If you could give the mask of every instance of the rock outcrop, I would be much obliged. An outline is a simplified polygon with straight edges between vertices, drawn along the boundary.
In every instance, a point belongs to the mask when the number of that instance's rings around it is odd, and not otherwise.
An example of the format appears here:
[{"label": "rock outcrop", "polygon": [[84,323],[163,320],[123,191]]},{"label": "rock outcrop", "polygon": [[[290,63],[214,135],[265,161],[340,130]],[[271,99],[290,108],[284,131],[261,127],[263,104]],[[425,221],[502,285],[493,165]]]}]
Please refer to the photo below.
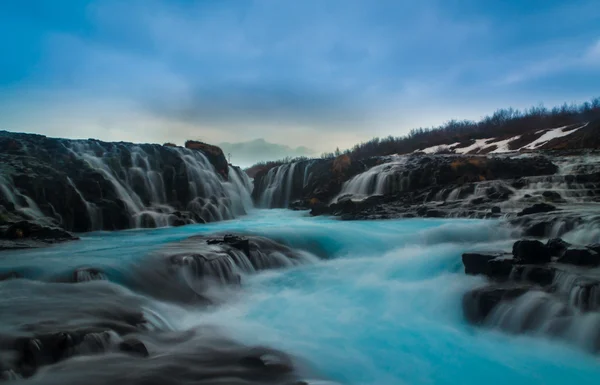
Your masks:
[{"label": "rock outcrop", "polygon": [[25,220],[47,227],[60,227],[68,231],[113,230],[135,227],[152,227],[221,220],[244,214],[250,203],[250,182],[242,171],[229,165],[220,148],[199,142],[187,142],[185,148],[169,145],[110,143],[94,140],[70,140],[50,138],[44,136],[0,131],[0,226]]},{"label": "rock outcrop", "polygon": [[22,221],[0,225],[0,250],[7,250],[29,248],[45,246],[51,244],[79,239],[72,234],[58,227],[45,226],[35,222],[22,220]]},{"label": "rock outcrop", "polygon": [[[462,257],[466,275],[483,275],[489,278],[489,284],[468,291],[463,297],[463,309],[465,317],[469,322],[483,326],[496,327],[511,333],[536,332],[577,344],[583,342],[574,338],[573,329],[584,328],[594,336],[593,330],[600,330],[600,319],[597,315],[600,310],[600,277],[595,269],[589,269],[600,265],[600,259],[595,249],[595,245],[575,246],[558,239],[552,239],[544,244],[536,240],[525,239],[514,243],[512,253],[501,252],[465,253]],[[585,344],[584,348],[597,352],[600,351],[600,338]]]}]

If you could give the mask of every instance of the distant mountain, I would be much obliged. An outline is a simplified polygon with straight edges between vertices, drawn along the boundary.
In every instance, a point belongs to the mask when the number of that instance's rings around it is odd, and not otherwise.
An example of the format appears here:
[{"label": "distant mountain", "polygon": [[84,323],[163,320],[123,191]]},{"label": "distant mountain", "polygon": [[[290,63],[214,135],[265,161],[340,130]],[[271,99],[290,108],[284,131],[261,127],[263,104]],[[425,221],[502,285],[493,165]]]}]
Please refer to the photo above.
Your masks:
[{"label": "distant mountain", "polygon": [[273,159],[279,159],[288,157],[292,158],[300,156],[314,156],[315,151],[307,147],[301,146],[295,148],[285,145],[268,142],[262,138],[250,141],[233,143],[220,143],[219,145],[226,154],[231,154],[231,161],[237,165],[245,166],[249,166],[256,163]]}]

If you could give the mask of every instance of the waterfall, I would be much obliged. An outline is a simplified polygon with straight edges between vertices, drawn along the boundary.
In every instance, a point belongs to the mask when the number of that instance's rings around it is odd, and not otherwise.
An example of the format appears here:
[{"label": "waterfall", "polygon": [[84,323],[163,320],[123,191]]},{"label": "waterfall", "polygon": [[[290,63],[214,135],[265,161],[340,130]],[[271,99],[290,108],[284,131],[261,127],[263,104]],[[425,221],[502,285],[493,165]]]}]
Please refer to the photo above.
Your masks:
[{"label": "waterfall", "polygon": [[404,191],[409,188],[409,178],[402,176],[408,157],[394,157],[394,159],[390,162],[375,166],[364,172],[355,176],[343,184],[340,194],[333,199],[333,203],[342,197],[347,196],[359,199],[374,195],[381,195],[387,193],[391,193]]},{"label": "waterfall", "polygon": [[16,211],[22,214],[27,218],[34,220],[47,225],[54,225],[54,219],[48,217],[43,213],[34,200],[18,191],[14,184],[6,178],[0,175],[0,191],[9,204],[13,206]]},{"label": "waterfall", "polygon": [[82,201],[86,207],[87,212],[90,220],[90,230],[102,230],[102,218],[101,213],[97,206],[93,203],[87,201],[84,196],[76,186],[70,177],[66,177],[69,184],[73,189],[78,196]]},{"label": "waterfall", "polygon": [[245,214],[252,209],[251,182],[244,172],[232,166],[224,170],[217,170],[202,151],[184,148],[148,144],[108,143],[95,140],[69,140],[23,135],[18,138],[24,154],[14,156],[16,168],[8,168],[0,177],[0,202],[18,218],[30,219],[49,224],[60,225],[73,231],[107,230],[137,227],[160,227],[198,222],[208,222],[229,219]]},{"label": "waterfall", "polygon": [[253,207],[252,199],[250,193],[252,189],[252,184],[247,174],[240,169],[235,167],[229,166],[229,181],[224,184],[230,197],[232,197],[233,203],[233,210],[235,215],[242,215],[250,211]]},{"label": "waterfall", "polygon": [[259,203],[261,207],[268,208],[287,208],[292,201],[301,197],[303,189],[307,187],[311,180],[312,175],[311,170],[316,161],[312,160],[310,161],[303,161],[288,163],[270,169],[260,182],[259,188],[260,192]]}]

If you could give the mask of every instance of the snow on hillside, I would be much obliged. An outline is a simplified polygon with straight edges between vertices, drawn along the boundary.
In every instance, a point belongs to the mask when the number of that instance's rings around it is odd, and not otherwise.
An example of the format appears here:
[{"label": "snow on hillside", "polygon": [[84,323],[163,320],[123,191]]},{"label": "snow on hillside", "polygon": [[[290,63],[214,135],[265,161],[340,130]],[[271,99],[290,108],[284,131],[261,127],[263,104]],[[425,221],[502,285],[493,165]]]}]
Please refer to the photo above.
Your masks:
[{"label": "snow on hillside", "polygon": [[491,146],[491,144],[486,143],[494,140],[494,138],[487,138],[485,139],[479,139],[474,141],[476,142],[469,146],[461,148],[457,148],[455,149],[455,153],[464,154],[466,154],[472,151],[476,150],[480,151],[485,148]]},{"label": "snow on hillside", "polygon": [[[461,143],[455,143],[448,145],[440,145],[429,147],[414,152],[423,152],[429,154],[433,154],[441,152],[451,151],[457,154],[480,153],[486,153],[495,154],[511,152],[515,152],[523,150],[532,150],[540,148],[551,140],[569,135],[587,126],[588,122],[583,125],[570,130],[566,130],[571,126],[565,126],[552,129],[542,130],[536,131],[536,134],[544,133],[540,137],[525,145],[515,150],[510,150],[510,143],[521,138],[521,135],[502,140],[497,140],[493,138],[476,139],[474,143],[465,147],[458,147]],[[492,152],[488,150],[493,149]]]},{"label": "snow on hillside", "polygon": [[459,145],[461,143],[457,142],[449,145],[443,145],[433,146],[422,150],[420,151],[424,152],[428,154],[433,154],[449,150]]},{"label": "snow on hillside", "polygon": [[519,150],[526,149],[534,149],[538,148],[542,146],[546,143],[553,139],[566,136],[571,134],[588,125],[586,122],[583,126],[567,131],[564,130],[568,128],[568,126],[565,126],[549,130],[537,139],[527,145],[520,148]]}]

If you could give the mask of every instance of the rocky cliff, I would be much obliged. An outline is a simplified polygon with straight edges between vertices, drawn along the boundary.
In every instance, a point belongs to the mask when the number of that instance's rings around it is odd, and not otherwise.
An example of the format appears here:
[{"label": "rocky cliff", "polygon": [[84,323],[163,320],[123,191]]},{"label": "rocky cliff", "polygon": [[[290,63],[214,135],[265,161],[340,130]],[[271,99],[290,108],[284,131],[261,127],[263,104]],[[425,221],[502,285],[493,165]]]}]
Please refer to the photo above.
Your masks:
[{"label": "rocky cliff", "polygon": [[22,221],[33,221],[46,227],[59,227],[69,231],[112,230],[139,227],[152,227],[221,220],[241,215],[252,205],[250,198],[251,183],[240,168],[229,166],[222,152],[217,147],[195,142],[185,148],[152,144],[110,143],[94,140],[72,140],[49,138],[44,136],[0,131],[0,225],[5,230],[7,225]]}]

